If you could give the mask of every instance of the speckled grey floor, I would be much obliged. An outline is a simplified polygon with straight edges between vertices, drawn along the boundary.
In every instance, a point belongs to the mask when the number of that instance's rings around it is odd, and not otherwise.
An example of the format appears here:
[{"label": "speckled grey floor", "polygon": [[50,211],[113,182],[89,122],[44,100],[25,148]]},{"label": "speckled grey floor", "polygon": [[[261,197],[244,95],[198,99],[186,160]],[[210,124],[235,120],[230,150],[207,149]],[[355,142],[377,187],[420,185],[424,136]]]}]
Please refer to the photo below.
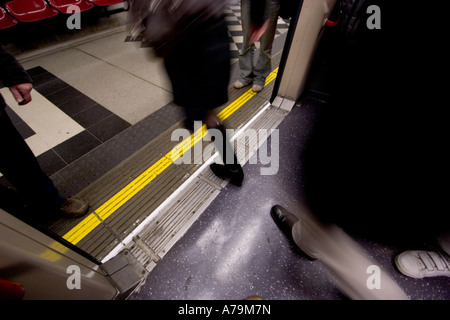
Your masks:
[{"label": "speckled grey floor", "polygon": [[[338,290],[333,278],[322,262],[309,260],[302,255],[277,228],[269,214],[271,207],[276,204],[281,204],[292,211],[297,210],[302,199],[299,156],[319,107],[316,103],[309,103],[294,109],[280,125],[280,167],[278,173],[272,176],[260,176],[260,165],[244,165],[245,181],[241,189],[229,184],[182,238],[157,265],[139,291],[129,296],[131,300],[151,300],[166,299],[170,300],[231,299],[241,300],[249,296],[257,295],[269,300],[334,300],[347,299]],[[419,280],[409,278],[399,273],[394,267],[393,258],[404,249],[391,247],[377,243],[359,239],[362,245],[382,267],[384,267],[412,299],[450,299],[450,278],[431,278]]]}]

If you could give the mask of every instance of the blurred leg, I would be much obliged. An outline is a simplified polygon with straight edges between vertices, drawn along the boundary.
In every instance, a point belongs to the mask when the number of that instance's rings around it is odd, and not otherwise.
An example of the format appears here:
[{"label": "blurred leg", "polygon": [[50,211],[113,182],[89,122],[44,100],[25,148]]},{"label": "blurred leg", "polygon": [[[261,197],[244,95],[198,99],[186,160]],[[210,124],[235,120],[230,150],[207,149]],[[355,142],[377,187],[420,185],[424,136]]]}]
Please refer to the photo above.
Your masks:
[{"label": "blurred leg", "polygon": [[33,210],[37,210],[45,214],[56,212],[62,204],[64,200],[59,194],[52,181],[42,170],[36,158],[24,140],[11,122],[6,112],[3,109],[0,113],[0,147],[3,154],[0,158],[0,171],[17,190],[19,194],[23,199]]},{"label": "blurred leg", "polygon": [[269,20],[268,26],[265,32],[262,36],[260,40],[260,51],[259,55],[258,60],[255,67],[254,74],[255,76],[254,83],[264,86],[266,77],[269,75],[272,70],[271,59],[273,43],[277,26],[279,6],[278,0],[267,0],[266,7],[266,16],[265,18]]},{"label": "blurred leg", "polygon": [[254,52],[256,48],[254,44],[249,44],[250,34],[251,29],[250,26],[251,25],[250,18],[250,0],[241,0],[241,22],[243,33],[243,46],[240,52],[239,61],[240,70],[241,74],[241,81],[246,82],[243,84],[249,84],[253,81],[254,73],[253,75],[254,67],[253,61],[254,59]]},{"label": "blurred leg", "polygon": [[376,261],[371,261],[361,247],[341,229],[334,225],[324,225],[308,213],[303,213],[296,224],[292,227],[292,235],[295,242],[305,253],[324,262],[329,269],[335,276],[341,289],[346,295],[352,299],[358,299],[371,300],[375,299],[388,300],[400,300],[407,299],[406,295],[400,287],[380,268],[380,288],[369,288],[368,283],[371,273],[369,267],[373,266],[378,267]]}]

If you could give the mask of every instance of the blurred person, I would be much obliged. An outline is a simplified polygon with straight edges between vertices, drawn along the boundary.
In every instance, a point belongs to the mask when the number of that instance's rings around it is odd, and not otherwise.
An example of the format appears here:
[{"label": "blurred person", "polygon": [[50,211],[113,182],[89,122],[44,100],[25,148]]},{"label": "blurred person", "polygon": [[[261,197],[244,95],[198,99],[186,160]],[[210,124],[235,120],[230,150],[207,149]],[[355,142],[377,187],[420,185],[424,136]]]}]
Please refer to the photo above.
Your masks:
[{"label": "blurred person", "polygon": [[[186,128],[193,131],[195,121],[200,121],[206,125],[207,129],[217,137],[214,142],[224,163],[223,165],[214,163],[210,166],[215,175],[223,179],[229,180],[234,185],[241,186],[244,178],[244,172],[235,155],[233,146],[226,135],[226,128],[220,121],[214,109],[218,108],[228,101],[228,89],[230,78],[230,55],[228,31],[225,21],[224,12],[227,1],[212,2],[210,6],[215,6],[209,11],[217,13],[208,15],[206,19],[202,19],[201,13],[187,18],[191,23],[186,26],[182,25],[173,27],[180,30],[179,34],[174,33],[171,39],[166,39],[170,47],[164,43],[161,48],[154,48],[155,52],[164,58],[164,65],[171,83],[173,91],[174,103],[184,109],[186,117],[185,124]],[[155,19],[159,17],[145,16],[144,12],[144,24],[149,32],[149,19]],[[134,0],[134,3],[138,6],[145,2]],[[133,10],[140,10],[137,6]]]},{"label": "blurred person", "polygon": [[[272,70],[271,62],[272,48],[278,21],[279,0],[241,0],[241,21],[243,33],[243,46],[240,52],[239,58],[240,78],[234,82],[234,87],[238,89],[252,84],[252,90],[259,93],[264,87],[266,78]],[[260,40],[260,51],[256,63],[254,59],[256,49],[255,42]]]},{"label": "blurred person", "polygon": [[[446,167],[444,157],[445,136],[441,131],[445,125],[440,123],[443,109],[425,109],[442,103],[434,86],[432,71],[440,69],[439,49],[435,49],[436,43],[427,38],[428,33],[419,26],[420,32],[412,26],[405,27],[401,22],[401,17],[410,14],[403,6],[398,12],[394,3],[374,0],[360,1],[346,0],[338,28],[332,29],[327,57],[331,82],[328,101],[320,109],[311,134],[301,157],[303,190],[305,198],[305,209],[300,212],[290,212],[281,206],[273,206],[271,214],[278,226],[309,256],[323,261],[341,284],[341,288],[349,297],[357,299],[403,299],[407,296],[382,270],[382,287],[386,282],[387,290],[368,290],[366,268],[376,264],[348,234],[384,243],[410,247],[419,244],[448,229],[450,216],[446,213],[444,172]],[[381,12],[380,28],[369,28],[368,24],[374,17],[370,8],[374,4]]]},{"label": "blurred person", "polygon": [[183,107],[186,115],[186,127],[192,131],[196,120],[205,124],[208,130],[214,129],[219,130],[222,138],[214,141],[225,165],[211,164],[211,170],[219,177],[225,179],[238,186],[242,184],[244,177],[243,170],[234,153],[234,149],[226,134],[226,128],[220,121],[214,109],[228,102],[228,87],[230,76],[230,56],[228,35],[224,17],[221,16],[208,21],[194,33],[179,42],[174,50],[164,57],[164,64],[173,88],[174,103]]},{"label": "blurred person", "polygon": [[[0,171],[17,190],[17,195],[12,189],[1,187],[2,198],[1,203],[3,207],[10,212],[23,213],[22,208],[17,206],[24,204],[27,215],[33,215],[30,217],[38,222],[48,218],[63,217],[78,217],[86,213],[89,205],[81,199],[75,197],[66,199],[60,196],[52,181],[42,170],[37,160],[25,141],[12,123],[5,109],[6,103],[0,94],[0,146],[3,153],[0,159]],[[12,55],[0,47],[0,78],[4,86],[8,87],[15,99],[19,105],[25,105],[32,101],[31,91],[33,87],[32,80],[23,68]]]}]

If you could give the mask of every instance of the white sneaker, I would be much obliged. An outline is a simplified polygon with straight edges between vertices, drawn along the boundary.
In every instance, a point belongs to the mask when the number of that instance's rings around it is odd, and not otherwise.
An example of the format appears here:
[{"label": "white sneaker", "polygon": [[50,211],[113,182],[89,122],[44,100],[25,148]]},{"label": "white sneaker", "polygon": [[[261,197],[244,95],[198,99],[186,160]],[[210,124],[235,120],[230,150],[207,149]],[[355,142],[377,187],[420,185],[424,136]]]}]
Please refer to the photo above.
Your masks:
[{"label": "white sneaker", "polygon": [[257,84],[253,84],[252,89],[254,92],[259,92],[263,90],[264,86]]},{"label": "white sneaker", "polygon": [[233,85],[236,89],[240,89],[248,85],[248,84],[243,81],[238,79],[238,80],[235,81]]},{"label": "white sneaker", "polygon": [[395,260],[396,265],[400,272],[410,277],[418,279],[429,277],[443,276],[450,277],[450,262],[448,257],[442,253],[430,251],[406,251],[397,256]]}]

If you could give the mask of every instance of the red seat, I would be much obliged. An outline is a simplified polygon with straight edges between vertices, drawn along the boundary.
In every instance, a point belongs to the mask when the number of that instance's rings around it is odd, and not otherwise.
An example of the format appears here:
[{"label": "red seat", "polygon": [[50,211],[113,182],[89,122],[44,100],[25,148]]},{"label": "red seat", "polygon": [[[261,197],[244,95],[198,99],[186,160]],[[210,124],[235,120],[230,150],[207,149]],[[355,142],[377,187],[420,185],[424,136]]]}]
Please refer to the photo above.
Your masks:
[{"label": "red seat", "polygon": [[0,7],[0,29],[5,29],[13,26],[17,24],[18,22],[17,20],[12,17],[8,15],[4,9]]},{"label": "red seat", "polygon": [[31,22],[40,20],[52,17],[58,14],[58,11],[52,8],[43,0],[15,0],[8,2],[4,5],[10,14],[19,20],[23,22]]},{"label": "red seat", "polygon": [[80,11],[85,11],[90,9],[94,7],[94,6],[91,2],[84,0],[47,0],[50,5],[63,13],[67,13],[67,8],[72,5],[77,5],[80,9]]},{"label": "red seat", "polygon": [[124,1],[125,0],[88,0],[91,2],[99,6],[107,6],[120,3]]}]

